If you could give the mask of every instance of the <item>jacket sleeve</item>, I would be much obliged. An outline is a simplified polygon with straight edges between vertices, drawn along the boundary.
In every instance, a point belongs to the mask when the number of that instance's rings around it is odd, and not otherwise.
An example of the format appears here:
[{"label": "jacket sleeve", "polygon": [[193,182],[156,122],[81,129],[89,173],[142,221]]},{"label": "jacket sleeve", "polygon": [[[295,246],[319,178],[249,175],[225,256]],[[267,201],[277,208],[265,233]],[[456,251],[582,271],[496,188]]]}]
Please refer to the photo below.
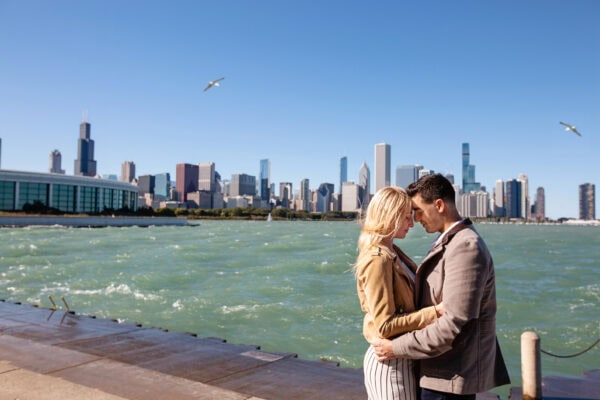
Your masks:
[{"label": "jacket sleeve", "polygon": [[386,338],[390,338],[409,331],[422,328],[436,320],[436,312],[434,307],[429,307],[415,312],[400,314],[396,313],[396,304],[394,296],[393,279],[393,261],[387,257],[375,256],[364,266],[358,278],[361,282],[364,292],[367,311],[370,315],[373,321],[376,332],[380,337]]},{"label": "jacket sleeve", "polygon": [[[477,235],[455,237],[446,250],[442,262],[444,271],[436,271],[444,275],[441,295],[435,300],[444,302],[444,314],[434,323],[422,329],[397,338],[393,340],[393,351],[398,357],[414,359],[424,359],[438,356],[450,350],[454,341],[468,322],[479,317],[480,309],[491,261],[485,246]],[[439,264],[434,270],[442,268]]]}]

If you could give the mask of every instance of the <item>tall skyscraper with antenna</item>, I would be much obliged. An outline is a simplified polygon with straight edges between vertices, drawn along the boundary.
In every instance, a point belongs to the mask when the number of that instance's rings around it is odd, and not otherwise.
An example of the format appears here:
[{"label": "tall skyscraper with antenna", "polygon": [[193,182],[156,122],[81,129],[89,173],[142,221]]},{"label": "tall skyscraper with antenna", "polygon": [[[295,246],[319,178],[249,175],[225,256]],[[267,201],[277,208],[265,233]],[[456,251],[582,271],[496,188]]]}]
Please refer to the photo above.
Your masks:
[{"label": "tall skyscraper with antenna", "polygon": [[78,149],[77,158],[74,163],[74,175],[88,176],[92,177],[96,176],[96,162],[94,159],[94,141],[90,138],[91,130],[91,124],[87,122],[87,119],[84,115],[84,119],[80,125],[80,135],[78,141]]},{"label": "tall skyscraper with antenna", "polygon": [[462,189],[464,193],[476,192],[481,190],[481,186],[480,183],[475,181],[475,166],[470,164],[470,154],[469,143],[462,143]]}]

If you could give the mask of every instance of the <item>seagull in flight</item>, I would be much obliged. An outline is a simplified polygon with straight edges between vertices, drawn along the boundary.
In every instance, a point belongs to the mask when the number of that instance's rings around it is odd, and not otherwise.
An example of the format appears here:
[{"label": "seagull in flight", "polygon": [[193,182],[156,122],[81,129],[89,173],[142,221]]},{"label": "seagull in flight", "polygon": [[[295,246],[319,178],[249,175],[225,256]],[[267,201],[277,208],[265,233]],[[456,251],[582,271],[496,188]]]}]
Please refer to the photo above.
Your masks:
[{"label": "seagull in flight", "polygon": [[579,136],[582,136],[580,132],[578,132],[575,126],[562,122],[558,122],[562,125],[566,127],[565,130],[566,131],[570,131]]},{"label": "seagull in flight", "polygon": [[220,86],[219,82],[223,80],[225,78],[223,77],[220,78],[212,81],[210,81],[204,90],[205,91],[209,90],[210,89],[214,86]]}]

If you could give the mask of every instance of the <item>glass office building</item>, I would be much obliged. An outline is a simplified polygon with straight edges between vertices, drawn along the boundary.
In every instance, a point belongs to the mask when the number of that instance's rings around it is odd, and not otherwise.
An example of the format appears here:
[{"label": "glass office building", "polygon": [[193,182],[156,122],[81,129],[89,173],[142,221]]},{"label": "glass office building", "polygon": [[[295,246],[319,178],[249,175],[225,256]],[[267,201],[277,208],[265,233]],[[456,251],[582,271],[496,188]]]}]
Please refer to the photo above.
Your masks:
[{"label": "glass office building", "polygon": [[27,205],[40,204],[44,206],[68,213],[97,213],[107,210],[118,210],[127,209],[135,211],[137,207],[138,187],[127,183],[88,177],[57,174],[4,170],[0,170],[0,211],[21,211]]}]

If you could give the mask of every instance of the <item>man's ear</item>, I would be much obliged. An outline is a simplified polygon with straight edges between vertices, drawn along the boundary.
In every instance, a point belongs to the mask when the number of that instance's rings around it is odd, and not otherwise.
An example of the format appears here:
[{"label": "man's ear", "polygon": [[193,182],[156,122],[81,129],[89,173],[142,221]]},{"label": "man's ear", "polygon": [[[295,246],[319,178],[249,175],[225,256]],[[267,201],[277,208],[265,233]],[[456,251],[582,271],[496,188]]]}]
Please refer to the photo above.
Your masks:
[{"label": "man's ear", "polygon": [[443,213],[445,210],[445,202],[441,199],[436,199],[434,202],[434,204],[439,213]]}]

